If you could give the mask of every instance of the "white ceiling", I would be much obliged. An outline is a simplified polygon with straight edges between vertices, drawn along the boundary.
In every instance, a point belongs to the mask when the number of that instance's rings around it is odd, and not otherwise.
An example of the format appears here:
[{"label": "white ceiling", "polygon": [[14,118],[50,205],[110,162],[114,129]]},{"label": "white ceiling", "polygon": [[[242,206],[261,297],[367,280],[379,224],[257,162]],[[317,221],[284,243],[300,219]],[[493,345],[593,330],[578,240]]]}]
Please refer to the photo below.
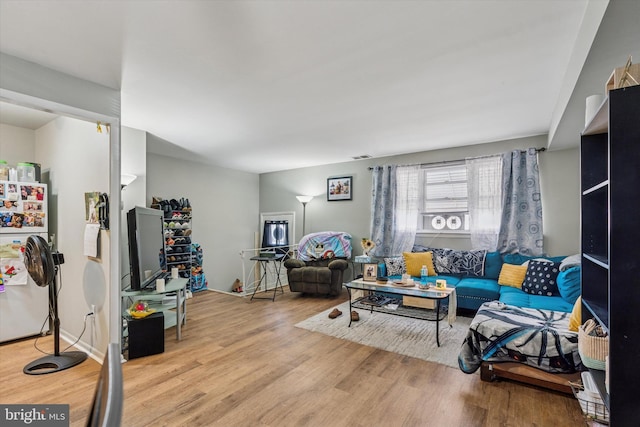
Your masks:
[{"label": "white ceiling", "polygon": [[13,126],[34,130],[38,129],[57,117],[57,115],[51,113],[30,108],[6,102],[0,102],[0,123],[10,124]]},{"label": "white ceiling", "polygon": [[[231,168],[258,173],[346,161],[365,154],[377,157],[494,141],[547,133],[587,6],[587,0],[439,1],[122,1],[0,0],[0,51],[113,88],[122,88],[122,125],[146,131],[174,145],[174,155]],[[164,151],[162,144],[149,150]]]}]

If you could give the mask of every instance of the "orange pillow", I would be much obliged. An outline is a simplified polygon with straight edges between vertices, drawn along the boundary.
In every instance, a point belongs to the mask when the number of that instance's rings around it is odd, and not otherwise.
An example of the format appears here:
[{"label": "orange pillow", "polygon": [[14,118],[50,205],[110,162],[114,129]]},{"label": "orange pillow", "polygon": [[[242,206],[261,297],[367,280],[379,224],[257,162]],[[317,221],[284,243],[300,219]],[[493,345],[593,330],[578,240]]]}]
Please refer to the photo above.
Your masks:
[{"label": "orange pillow", "polygon": [[428,276],[437,276],[433,263],[433,255],[431,251],[427,252],[403,252],[403,257],[405,261],[406,269],[407,273],[412,276],[416,277],[420,276],[422,266],[426,265],[428,273]]},{"label": "orange pillow", "polygon": [[521,289],[525,278],[528,266],[526,265],[516,265],[504,263],[502,267],[500,273],[498,280],[498,284],[517,288]]}]

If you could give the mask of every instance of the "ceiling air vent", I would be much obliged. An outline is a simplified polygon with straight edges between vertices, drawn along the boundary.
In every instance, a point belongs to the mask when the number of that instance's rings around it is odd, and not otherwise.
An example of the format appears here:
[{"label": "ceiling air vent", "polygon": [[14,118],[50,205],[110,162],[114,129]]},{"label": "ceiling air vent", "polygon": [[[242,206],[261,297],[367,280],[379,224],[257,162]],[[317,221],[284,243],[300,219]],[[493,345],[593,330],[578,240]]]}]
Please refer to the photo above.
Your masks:
[{"label": "ceiling air vent", "polygon": [[372,157],[371,156],[366,154],[365,155],[355,156],[351,158],[354,160],[368,159]]}]

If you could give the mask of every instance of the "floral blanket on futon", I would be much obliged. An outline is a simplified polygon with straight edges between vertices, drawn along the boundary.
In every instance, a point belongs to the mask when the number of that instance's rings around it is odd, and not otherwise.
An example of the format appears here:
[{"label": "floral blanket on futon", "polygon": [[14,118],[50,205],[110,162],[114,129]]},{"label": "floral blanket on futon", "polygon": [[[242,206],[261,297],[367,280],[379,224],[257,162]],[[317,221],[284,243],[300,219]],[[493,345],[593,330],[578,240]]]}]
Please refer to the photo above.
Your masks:
[{"label": "floral blanket on futon", "polygon": [[497,301],[483,303],[472,322],[458,357],[459,366],[462,371],[469,374],[475,372],[483,361],[502,362],[520,362],[553,373],[574,373],[582,362],[578,352],[578,333],[568,330],[570,313],[510,306]]}]

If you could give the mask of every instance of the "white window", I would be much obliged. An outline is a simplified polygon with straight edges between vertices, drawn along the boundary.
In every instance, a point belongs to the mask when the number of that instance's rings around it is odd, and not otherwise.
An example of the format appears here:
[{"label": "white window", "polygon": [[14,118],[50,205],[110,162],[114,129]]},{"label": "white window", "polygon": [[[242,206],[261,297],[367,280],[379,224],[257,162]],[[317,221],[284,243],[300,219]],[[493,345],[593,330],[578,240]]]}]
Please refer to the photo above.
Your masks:
[{"label": "white window", "polygon": [[418,231],[436,233],[469,233],[468,185],[467,178],[467,169],[464,161],[439,165],[426,165],[421,169],[420,178],[421,197],[420,210],[418,218]]}]

